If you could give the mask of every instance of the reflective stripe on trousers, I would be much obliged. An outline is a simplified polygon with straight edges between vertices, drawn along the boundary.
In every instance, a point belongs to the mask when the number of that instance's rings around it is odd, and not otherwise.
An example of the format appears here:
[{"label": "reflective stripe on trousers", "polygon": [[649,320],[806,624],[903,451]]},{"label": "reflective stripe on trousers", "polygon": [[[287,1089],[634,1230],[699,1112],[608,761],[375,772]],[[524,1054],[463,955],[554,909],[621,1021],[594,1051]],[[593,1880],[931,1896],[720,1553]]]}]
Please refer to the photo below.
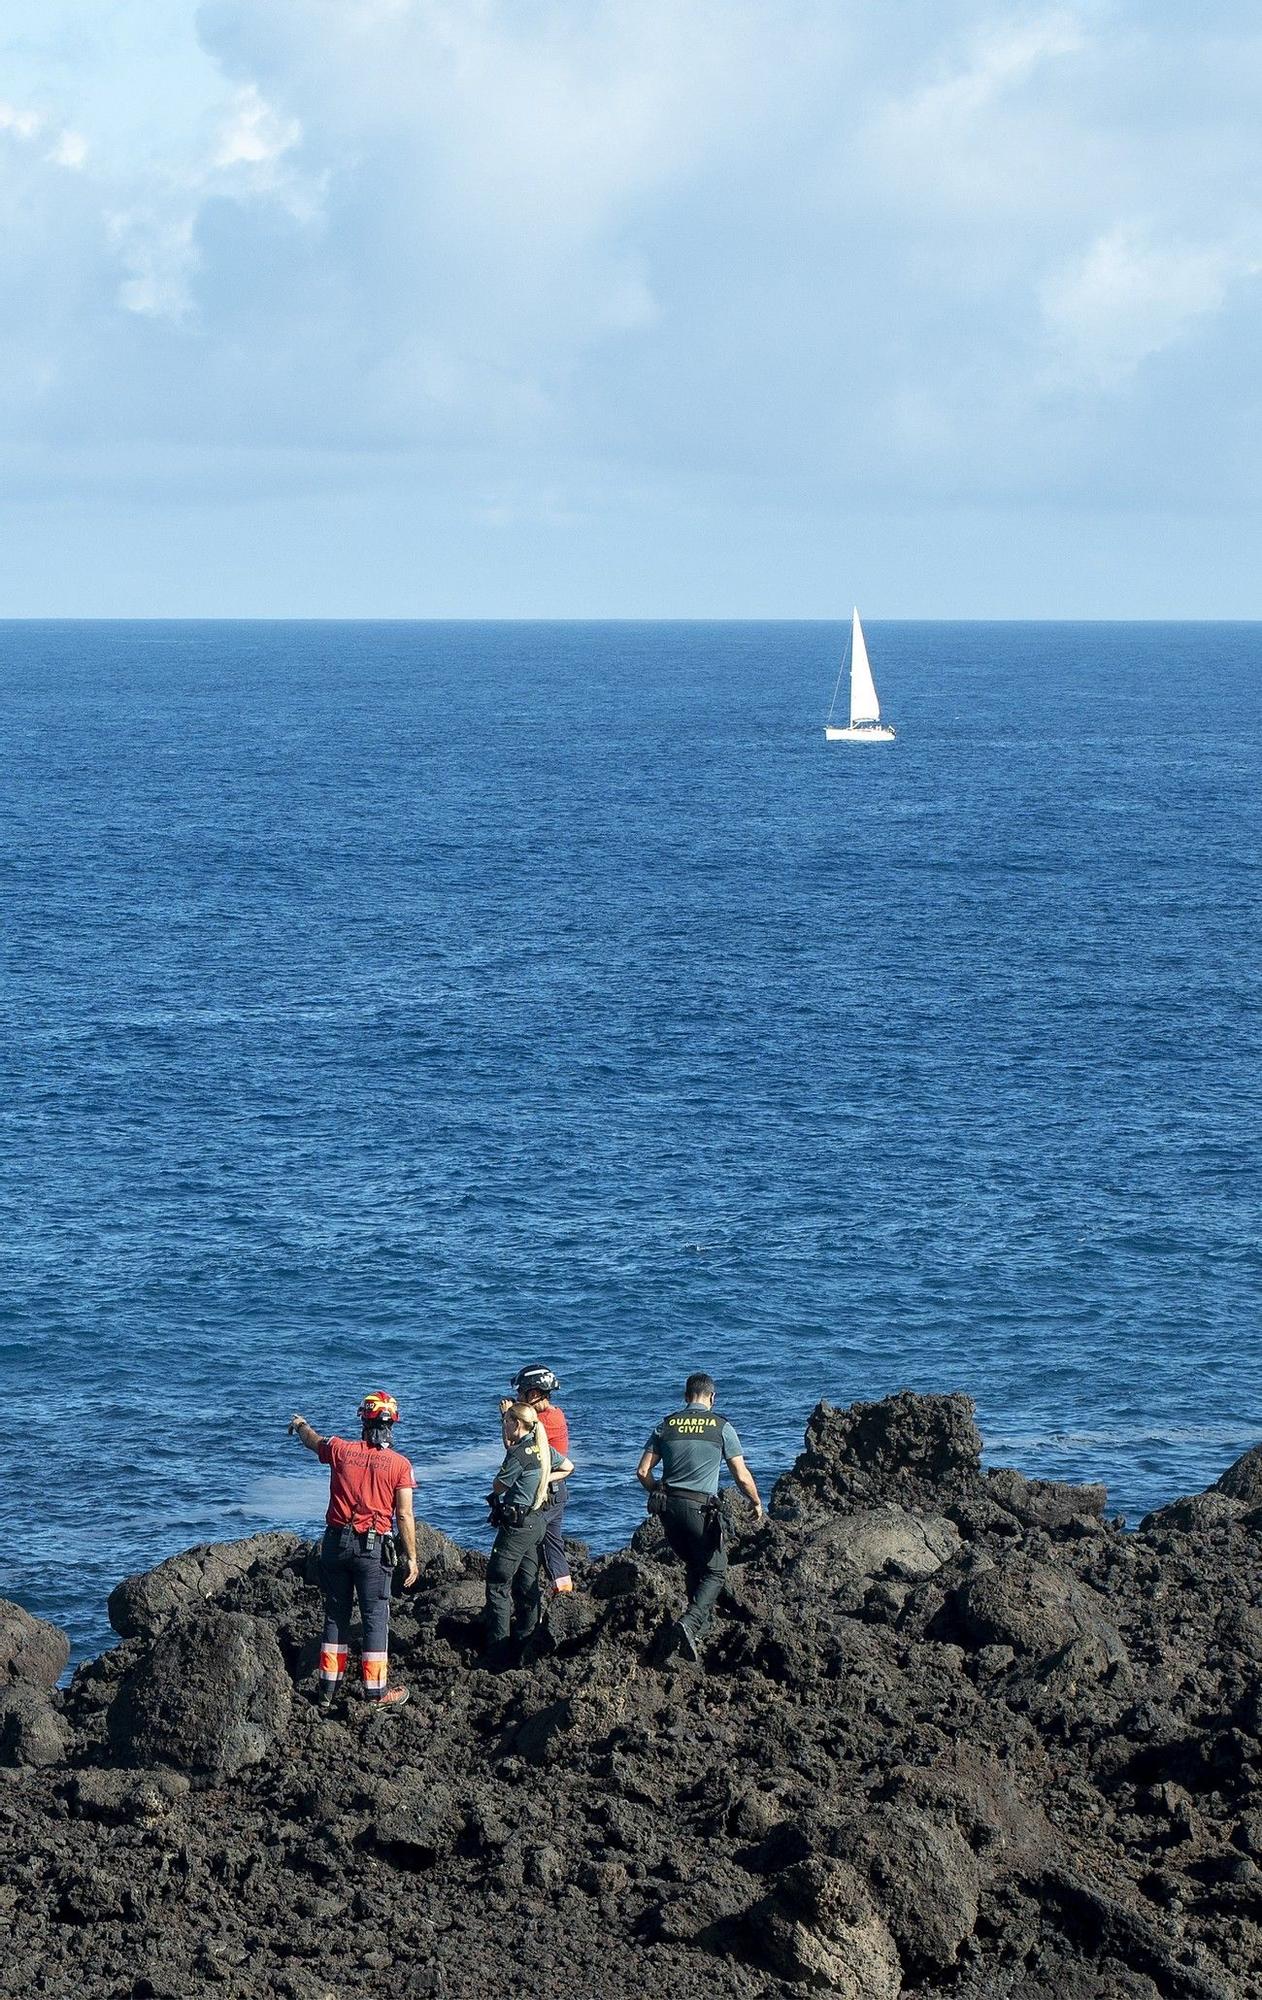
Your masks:
[{"label": "reflective stripe on trousers", "polygon": [[362,1626],[362,1674],[366,1692],[378,1696],[386,1690],[392,1571],[382,1562],[379,1545],[371,1554],[361,1548],[359,1538],[347,1529],[328,1527],[322,1541],[319,1570],[324,1597],[325,1622],[321,1653],[320,1675],[323,1686],[335,1685],[346,1673],[351,1619],[357,1599]]}]

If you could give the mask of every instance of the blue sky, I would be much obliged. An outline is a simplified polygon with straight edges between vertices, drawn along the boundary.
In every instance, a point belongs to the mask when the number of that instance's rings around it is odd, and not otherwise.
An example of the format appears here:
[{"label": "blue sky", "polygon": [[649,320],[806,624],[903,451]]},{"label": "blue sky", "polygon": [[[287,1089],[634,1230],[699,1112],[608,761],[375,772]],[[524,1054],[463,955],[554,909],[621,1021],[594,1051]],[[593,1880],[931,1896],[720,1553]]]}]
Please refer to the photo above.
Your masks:
[{"label": "blue sky", "polygon": [[6,0],[0,42],[0,615],[835,616],[853,601],[879,616],[1261,616],[1262,17],[1244,4],[955,4],[949,0],[141,0]]}]

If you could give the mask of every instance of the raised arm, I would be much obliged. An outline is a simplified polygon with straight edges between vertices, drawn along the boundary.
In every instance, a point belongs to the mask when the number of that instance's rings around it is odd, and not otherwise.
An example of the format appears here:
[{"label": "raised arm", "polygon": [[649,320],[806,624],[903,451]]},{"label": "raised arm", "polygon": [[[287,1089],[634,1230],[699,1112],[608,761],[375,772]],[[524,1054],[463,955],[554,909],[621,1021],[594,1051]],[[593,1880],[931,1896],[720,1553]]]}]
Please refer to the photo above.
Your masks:
[{"label": "raised arm", "polygon": [[288,1428],[290,1435],[296,1436],[305,1447],[317,1455],[327,1441],[311,1427],[303,1416],[295,1414],[292,1418]]},{"label": "raised arm", "polygon": [[728,1458],[727,1463],[735,1481],[754,1509],[756,1520],[762,1520],[764,1513],[763,1505],[756,1484],[743,1456],[736,1455]]},{"label": "raised arm", "polygon": [[412,1488],[400,1488],[395,1495],[395,1510],[399,1533],[408,1567],[404,1580],[404,1588],[412,1588],[419,1577]]}]

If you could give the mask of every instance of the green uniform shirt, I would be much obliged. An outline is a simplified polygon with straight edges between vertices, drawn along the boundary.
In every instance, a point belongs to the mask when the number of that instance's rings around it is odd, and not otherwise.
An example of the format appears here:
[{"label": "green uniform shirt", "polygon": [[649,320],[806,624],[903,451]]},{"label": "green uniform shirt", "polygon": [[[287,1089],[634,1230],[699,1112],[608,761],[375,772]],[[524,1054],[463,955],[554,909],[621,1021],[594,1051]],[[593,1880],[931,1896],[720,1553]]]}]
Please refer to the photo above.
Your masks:
[{"label": "green uniform shirt", "polygon": [[[501,1499],[505,1502],[527,1509],[531,1507],[539,1488],[541,1478],[540,1455],[533,1433],[514,1444],[507,1452],[496,1479]],[[564,1462],[562,1455],[550,1449],[551,1471],[555,1474]]]},{"label": "green uniform shirt", "polygon": [[717,1496],[723,1462],[743,1455],[739,1437],[726,1418],[695,1403],[662,1419],[645,1446],[660,1458],[665,1486]]}]

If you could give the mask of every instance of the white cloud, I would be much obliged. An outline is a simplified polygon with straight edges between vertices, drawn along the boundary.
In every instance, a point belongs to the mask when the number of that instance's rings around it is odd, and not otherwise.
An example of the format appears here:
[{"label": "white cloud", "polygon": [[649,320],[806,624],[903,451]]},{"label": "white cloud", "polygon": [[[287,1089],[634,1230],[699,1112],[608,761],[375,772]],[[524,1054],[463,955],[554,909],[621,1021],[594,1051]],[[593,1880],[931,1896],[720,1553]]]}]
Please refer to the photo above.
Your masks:
[{"label": "white cloud", "polygon": [[1042,288],[1041,302],[1061,379],[1106,389],[1122,385],[1147,359],[1187,337],[1198,324],[1221,310],[1234,280],[1257,274],[1258,262],[1224,246],[1154,241],[1136,226],[1121,224],[1100,235],[1067,267],[1051,275]]},{"label": "white cloud", "polygon": [[0,101],[0,132],[7,131],[19,140],[32,141],[42,129],[43,121],[38,114],[28,109],[23,110],[10,103]]},{"label": "white cloud", "polygon": [[[178,429],[181,449],[225,447],[287,479],[304,453],[322,480],[408,464],[419,484],[457,480],[460,455],[481,455],[475,496],[520,491],[556,493],[605,464],[614,480],[708,476],[828,496],[868,491],[875,476],[903,494],[1004,493],[1016,478],[1062,493],[1101,475],[1151,482],[1150,426],[1128,414],[1158,352],[1213,373],[1219,402],[1252,395],[1252,365],[1214,350],[1237,309],[1249,311],[1262,144],[1252,106],[1262,78],[1262,42],[1231,30],[1164,26],[1134,0],[1014,8],[997,0],[781,0],[538,0],[254,0],[181,0],[191,55],[163,44],[196,100],[184,119],[154,97],[149,70],[129,127],[101,120],[101,92],[11,90],[0,125],[20,166],[22,216],[0,258],[9,295],[39,300],[15,336],[14,378],[50,363],[47,422],[136,445]],[[119,67],[117,92],[145,46],[146,7],[137,4]],[[67,245],[57,285],[30,285],[49,236]]]},{"label": "white cloud", "polygon": [[894,190],[906,187],[933,206],[986,203],[1006,208],[1028,208],[1040,195],[1032,177],[1039,176],[1044,196],[1052,193],[1062,174],[1057,152],[1065,141],[1066,113],[1048,94],[1057,65],[1090,49],[1090,39],[1079,15],[1062,8],[1020,22],[1005,11],[975,27],[962,49],[941,53],[929,81],[900,85],[878,101],[860,136],[860,148],[872,155],[886,184]]},{"label": "white cloud", "polygon": [[6,132],[23,143],[32,143],[43,134],[53,139],[45,157],[52,163],[68,169],[79,169],[86,162],[88,151],[87,141],[82,133],[67,128],[49,133],[49,122],[44,115],[29,108],[22,108],[10,102],[0,101],[0,133]]},{"label": "white cloud", "polygon": [[302,127],[298,119],[282,117],[265,101],[253,84],[236,91],[228,113],[221,126],[210,165],[214,169],[225,169],[240,165],[269,166],[301,141]]},{"label": "white cloud", "polygon": [[192,311],[192,280],[198,265],[193,214],[187,213],[164,217],[151,211],[134,210],[115,213],[109,219],[110,233],[127,274],[118,287],[119,303],[129,312],[145,317],[182,322]]},{"label": "white cloud", "polygon": [[47,156],[53,164],[71,170],[81,169],[86,163],[89,151],[88,142],[81,133],[67,129],[59,134]]},{"label": "white cloud", "polygon": [[983,27],[972,39],[962,61],[946,61],[935,79],[890,102],[885,114],[891,135],[945,145],[975,131],[975,122],[1008,95],[1024,86],[1050,61],[1081,52],[1087,39],[1081,19],[1065,9],[1020,22],[1004,16]]},{"label": "white cloud", "polygon": [[232,91],[203,139],[184,156],[149,173],[140,201],[108,214],[108,229],[127,273],[118,288],[119,303],[130,313],[184,324],[198,315],[197,281],[204,264],[198,241],[199,225],[208,205],[216,201],[275,208],[303,226],[319,220],[326,175],[305,173],[287,159],[303,139],[300,120],[280,115],[252,84]]}]

